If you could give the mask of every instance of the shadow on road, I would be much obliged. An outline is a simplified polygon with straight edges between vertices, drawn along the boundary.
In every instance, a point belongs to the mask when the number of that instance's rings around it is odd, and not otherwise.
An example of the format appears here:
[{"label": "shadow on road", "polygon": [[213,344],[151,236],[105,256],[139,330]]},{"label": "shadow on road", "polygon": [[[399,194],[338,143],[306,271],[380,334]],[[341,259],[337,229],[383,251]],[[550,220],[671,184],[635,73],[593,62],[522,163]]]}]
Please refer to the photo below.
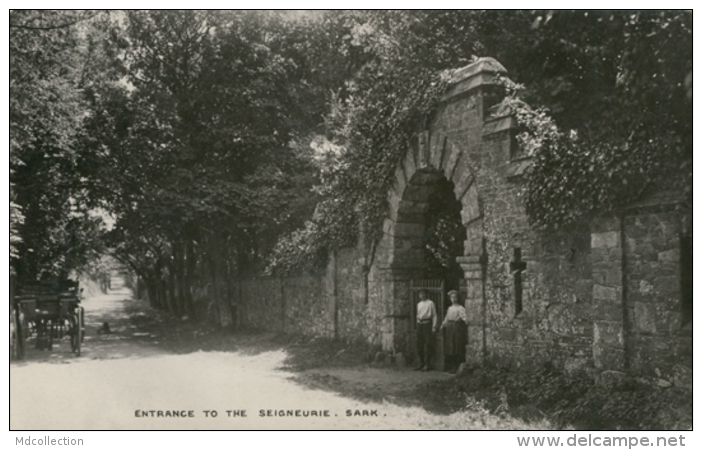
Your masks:
[{"label": "shadow on road", "polygon": [[[148,317],[147,309],[142,302],[134,300],[129,289],[109,290],[107,294],[88,298],[81,302],[85,316],[85,333],[80,356],[76,356],[71,351],[69,336],[55,336],[52,351],[36,349],[36,336],[31,336],[25,341],[26,358],[16,364],[25,364],[35,362],[64,363],[73,363],[93,359],[112,359],[128,357],[142,357],[162,354],[163,350],[158,347],[158,335],[140,330],[135,319]],[[109,332],[104,328],[104,323],[108,324]]]},{"label": "shadow on road", "polygon": [[416,406],[437,414],[449,414],[462,408],[466,403],[448,374],[440,372],[416,372],[405,366],[371,363],[374,355],[366,345],[326,339],[251,330],[226,331],[213,328],[206,324],[183,320],[152,309],[143,301],[134,300],[129,289],[120,289],[86,299],[82,303],[85,313],[85,337],[80,358],[72,354],[68,337],[56,341],[52,351],[34,349],[34,339],[28,339],[26,360],[17,364],[45,363],[72,364],[93,360],[108,360],[126,358],[140,358],[178,354],[188,354],[200,351],[238,353],[252,356],[274,351],[284,351],[287,356],[279,369],[294,373],[294,381],[307,388],[334,392],[350,398],[366,401],[386,402],[406,406]]}]

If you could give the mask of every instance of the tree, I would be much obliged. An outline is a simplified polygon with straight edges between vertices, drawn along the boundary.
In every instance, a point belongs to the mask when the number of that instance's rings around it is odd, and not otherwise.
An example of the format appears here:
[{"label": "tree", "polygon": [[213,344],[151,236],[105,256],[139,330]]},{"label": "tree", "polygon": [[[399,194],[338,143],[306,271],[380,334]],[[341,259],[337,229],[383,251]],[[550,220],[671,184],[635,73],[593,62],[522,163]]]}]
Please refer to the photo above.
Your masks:
[{"label": "tree", "polygon": [[[535,163],[529,176],[526,197],[529,214],[535,224],[542,227],[557,227],[620,208],[654,192],[670,190],[679,194],[691,210],[692,163],[691,42],[691,13],[684,11],[610,11],[596,12],[574,11],[540,11],[533,14],[530,30],[515,49],[505,48],[505,60],[525,58],[532,62],[516,66],[523,76],[524,87],[520,95],[532,105],[548,108],[535,113],[520,102],[512,103],[528,132],[522,136],[535,156]],[[556,125],[565,131],[553,137],[551,131]]]},{"label": "tree", "polygon": [[[267,255],[280,232],[298,226],[314,205],[314,195],[310,190],[316,176],[299,143],[320,113],[304,101],[310,89],[303,77],[301,56],[294,47],[305,42],[305,34],[274,13],[130,11],[124,37],[130,43],[124,56],[129,83],[104,85],[90,97],[95,113],[89,118],[85,137],[86,173],[97,201],[104,203],[116,217],[115,229],[109,238],[116,255],[149,282],[154,305],[181,315],[194,314],[190,283],[196,276],[207,279],[225,326],[230,322],[228,301],[233,277],[256,273],[265,265]],[[110,188],[99,188],[107,179]]]},{"label": "tree", "polygon": [[473,55],[497,57],[510,71],[510,76],[522,84],[519,101],[508,100],[527,131],[520,139],[536,159],[527,181],[527,208],[534,223],[540,226],[560,226],[620,207],[654,190],[672,188],[685,193],[691,206],[691,13],[683,11],[632,12],[628,11],[387,11],[330,13],[319,23],[330,26],[316,50],[322,61],[352,61],[331,72],[323,63],[324,77],[332,86],[325,134],[334,155],[323,159],[323,198],[309,224],[282,239],[271,269],[292,270],[299,264],[320,263],[323,249],[355,244],[360,230],[371,256],[386,209],[385,196],[396,165],[414,134],[422,129],[443,86],[440,73],[468,63]]},{"label": "tree", "polygon": [[[385,196],[398,163],[430,118],[452,70],[480,56],[495,56],[523,86],[518,102],[512,93],[507,98],[526,130],[519,138],[534,156],[533,170],[528,174],[526,199],[535,224],[565,224],[617,207],[661,187],[691,191],[691,13],[676,11],[328,11],[305,14],[252,11],[130,11],[114,14],[67,11],[12,11],[11,16],[11,239],[15,266],[26,279],[84,264],[106,248],[148,282],[153,305],[180,314],[194,315],[193,282],[209,286],[225,324],[231,322],[231,279],[268,272],[285,273],[323,267],[327,250],[361,243],[371,264],[387,208]],[[452,259],[446,253],[458,240],[449,221],[438,221],[432,229],[441,230],[428,244],[439,262]],[[115,218],[115,226],[106,236],[93,212],[97,207]],[[680,171],[686,176],[680,185],[665,185]]]},{"label": "tree", "polygon": [[[373,259],[376,245],[382,233],[382,223],[387,211],[386,194],[391,184],[396,166],[411,145],[416,133],[424,127],[445,87],[449,74],[443,70],[469,60],[473,43],[470,38],[472,13],[453,13],[437,11],[394,11],[390,12],[355,12],[333,15],[321,25],[330,27],[327,36],[337,39],[333,46],[341,57],[349,55],[354,64],[341,66],[338,72],[333,75],[326,73],[325,78],[336,83],[332,88],[325,130],[320,159],[323,185],[317,190],[324,195],[311,221],[302,229],[283,238],[274,255],[270,269],[282,273],[298,270],[297,263],[320,264],[324,250],[353,245],[362,239],[369,264]],[[301,242],[293,247],[287,241]],[[452,36],[453,40],[445,41],[446,36]]]},{"label": "tree", "polygon": [[97,14],[92,12],[12,10],[10,15],[10,163],[12,186],[11,198],[14,203],[11,225],[16,257],[11,260],[21,280],[33,280],[43,275],[65,273],[81,260],[78,254],[67,252],[72,240],[79,238],[83,232],[91,233],[95,224],[91,221],[78,221],[76,217],[87,213],[87,205],[82,202],[80,180],[75,170],[76,163],[75,142],[82,118],[88,113],[82,98],[82,89],[90,77],[85,75],[91,60],[83,34],[89,27],[96,26]]}]

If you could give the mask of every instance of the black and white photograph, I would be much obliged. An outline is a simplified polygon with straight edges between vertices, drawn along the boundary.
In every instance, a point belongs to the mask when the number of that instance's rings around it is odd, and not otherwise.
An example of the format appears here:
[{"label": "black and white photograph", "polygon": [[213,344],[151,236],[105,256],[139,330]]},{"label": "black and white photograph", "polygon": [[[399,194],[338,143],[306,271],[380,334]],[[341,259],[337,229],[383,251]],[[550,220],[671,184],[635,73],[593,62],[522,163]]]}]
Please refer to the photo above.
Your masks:
[{"label": "black and white photograph", "polygon": [[101,437],[84,431],[336,430],[476,431],[486,448],[494,435],[507,448],[557,446],[694,447],[693,422],[693,257],[692,249],[693,61],[692,10],[438,9],[229,10],[225,9],[12,10],[7,15],[9,94],[6,128],[9,229],[9,268],[3,276],[9,296],[9,439],[16,446],[82,446]]}]

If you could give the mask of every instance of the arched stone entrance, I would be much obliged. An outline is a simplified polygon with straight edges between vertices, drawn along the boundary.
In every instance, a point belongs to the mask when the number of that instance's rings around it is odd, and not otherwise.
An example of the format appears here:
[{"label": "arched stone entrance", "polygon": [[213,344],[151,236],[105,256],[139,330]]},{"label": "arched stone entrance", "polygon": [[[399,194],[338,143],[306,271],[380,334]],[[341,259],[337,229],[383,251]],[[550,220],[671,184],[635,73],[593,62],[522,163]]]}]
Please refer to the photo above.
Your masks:
[{"label": "arched stone entrance", "polygon": [[483,329],[484,275],[483,218],[473,168],[467,152],[456,145],[443,133],[422,133],[415,151],[409,152],[396,171],[395,184],[389,194],[390,214],[385,223],[385,236],[384,243],[386,258],[384,270],[386,289],[395,297],[383,325],[383,346],[388,350],[403,349],[412,353],[410,332],[412,327],[408,320],[412,315],[408,285],[410,280],[426,277],[426,263],[423,243],[430,207],[430,199],[442,179],[448,180],[453,186],[453,194],[461,205],[461,222],[466,228],[462,255],[457,258],[465,275],[466,291],[465,305],[469,316],[469,349],[466,358],[473,358],[483,352]]},{"label": "arched stone entrance", "polygon": [[423,277],[425,269],[421,239],[426,228],[429,197],[437,180],[444,178],[453,184],[453,194],[461,207],[461,222],[466,229],[462,254],[457,259],[463,273],[466,312],[468,316],[468,344],[466,358],[468,362],[481,361],[486,354],[486,300],[485,279],[487,260],[485,248],[483,199],[491,198],[492,204],[500,203],[494,177],[511,177],[523,170],[523,162],[512,163],[514,120],[497,106],[504,93],[496,77],[506,75],[504,67],[492,58],[482,58],[454,72],[449,88],[441,100],[442,104],[431,119],[427,130],[419,133],[416,143],[396,168],[394,184],[388,195],[389,213],[384,225],[384,236],[379,244],[369,274],[370,283],[369,327],[377,333],[371,340],[379,339],[385,351],[415,353],[410,340],[411,327],[410,280]]}]

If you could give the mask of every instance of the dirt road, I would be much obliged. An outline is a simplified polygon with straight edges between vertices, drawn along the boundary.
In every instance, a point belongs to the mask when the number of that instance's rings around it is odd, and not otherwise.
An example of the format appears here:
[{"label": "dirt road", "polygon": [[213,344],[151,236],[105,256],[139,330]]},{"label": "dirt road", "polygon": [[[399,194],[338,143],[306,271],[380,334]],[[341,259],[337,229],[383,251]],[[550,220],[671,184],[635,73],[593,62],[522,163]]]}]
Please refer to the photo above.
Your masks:
[{"label": "dirt road", "polygon": [[[395,401],[397,396],[411,389],[426,389],[433,380],[440,381],[449,375],[436,372],[425,373],[369,366],[350,368],[318,368],[294,372],[287,370],[285,361],[290,355],[283,349],[248,351],[195,351],[175,353],[162,345],[163,336],[156,331],[139,325],[141,305],[130,297],[130,291],[122,290],[84,300],[87,330],[82,356],[72,356],[66,339],[49,352],[30,349],[26,361],[10,364],[10,426],[12,430],[55,429],[139,430],[144,429],[172,430],[297,429],[389,430],[394,429],[533,429],[540,426],[508,418],[504,419],[479,411],[463,411],[447,414],[430,413],[423,407]],[[378,401],[359,400],[363,395],[348,396],[349,392],[366,392],[370,389],[388,395]],[[98,335],[97,330],[103,322],[109,322],[112,333]],[[337,385],[336,392],[328,387]]]}]

